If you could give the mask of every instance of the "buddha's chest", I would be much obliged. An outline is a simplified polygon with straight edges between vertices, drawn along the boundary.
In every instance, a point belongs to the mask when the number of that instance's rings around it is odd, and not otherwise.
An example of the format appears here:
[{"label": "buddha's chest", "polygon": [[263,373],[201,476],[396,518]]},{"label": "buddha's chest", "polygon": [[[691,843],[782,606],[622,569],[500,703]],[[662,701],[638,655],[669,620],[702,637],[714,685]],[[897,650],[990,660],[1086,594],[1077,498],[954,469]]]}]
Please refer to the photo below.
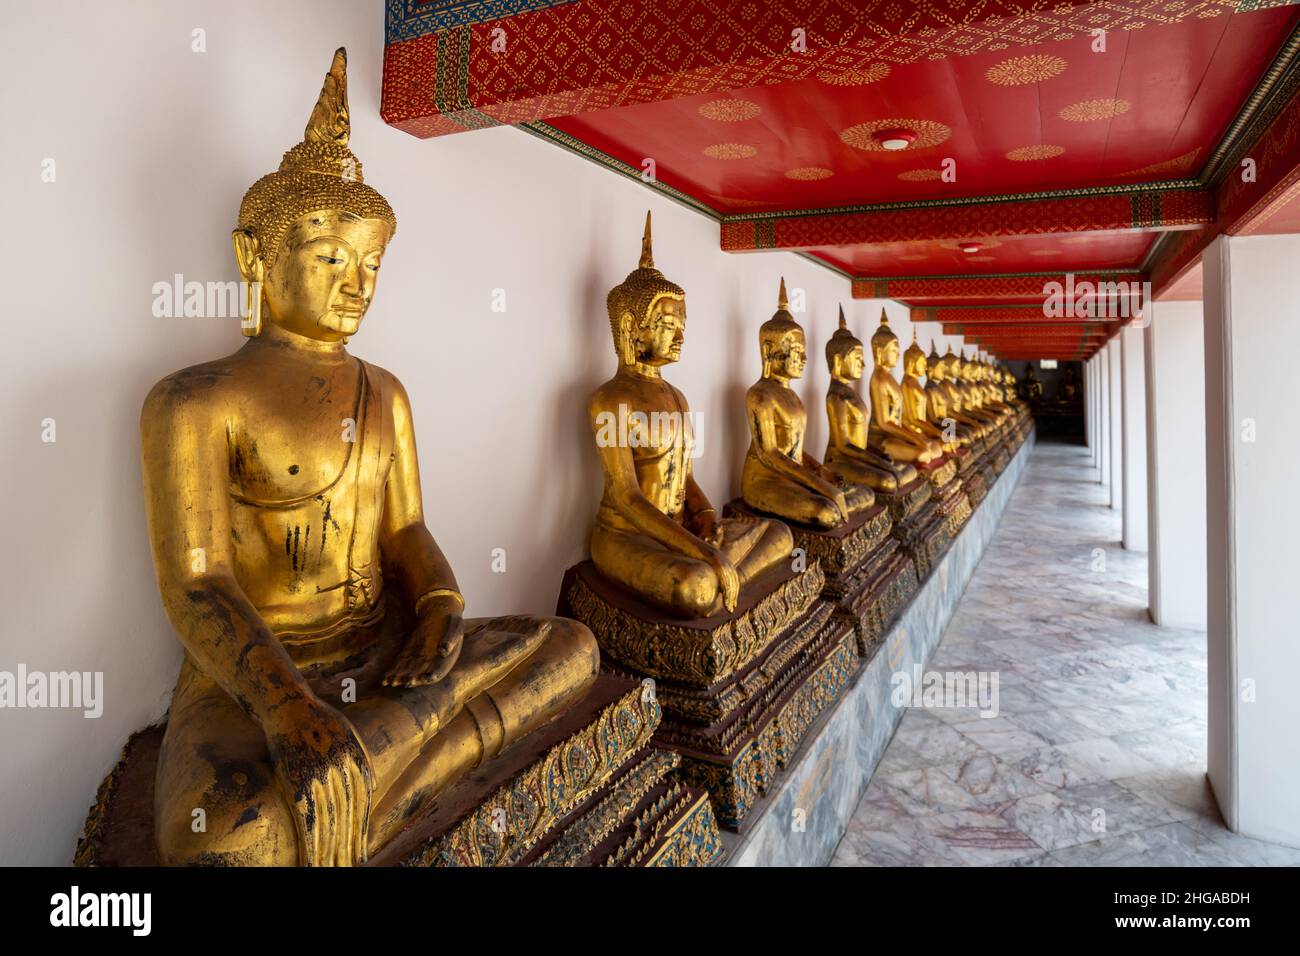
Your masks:
[{"label": "buddha's chest", "polygon": [[270,503],[285,502],[322,494],[341,485],[354,485],[363,477],[357,461],[368,430],[375,432],[377,409],[368,409],[362,398],[355,370],[344,375],[316,376],[283,382],[270,394],[247,403],[227,425],[227,456],[232,492],[241,497]]}]

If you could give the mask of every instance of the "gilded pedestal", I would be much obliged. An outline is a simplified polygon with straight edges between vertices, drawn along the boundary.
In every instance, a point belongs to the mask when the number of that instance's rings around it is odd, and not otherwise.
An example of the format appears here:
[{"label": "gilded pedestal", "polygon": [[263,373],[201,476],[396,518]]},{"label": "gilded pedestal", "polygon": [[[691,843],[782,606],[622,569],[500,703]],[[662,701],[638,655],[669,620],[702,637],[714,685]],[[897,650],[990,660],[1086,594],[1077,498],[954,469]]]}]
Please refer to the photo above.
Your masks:
[{"label": "gilded pedestal", "polygon": [[682,779],[709,792],[719,823],[738,829],[797,748],[805,731],[820,712],[837,697],[859,665],[856,633],[821,596],[826,576],[815,560],[803,572],[781,567],[756,580],[743,590],[736,610],[701,619],[675,619],[604,578],[589,560],[572,568],[565,574],[559,606],[589,626],[602,646],[602,667],[615,674],[653,678],[664,717],[653,743],[682,756]]},{"label": "gilded pedestal", "polygon": [[[801,550],[807,561],[819,561],[827,579],[821,596],[834,605],[835,616],[853,625],[858,641],[858,652],[865,656],[870,646],[889,625],[919,585],[915,564],[892,535],[893,521],[886,505],[878,503],[869,510],[856,515],[836,529],[822,529],[787,521],[794,536],[795,547]],[[763,517],[740,498],[726,505],[725,513],[738,516]]]},{"label": "gilded pedestal", "polygon": [[[716,821],[706,794],[680,779],[678,756],[650,745],[663,715],[651,684],[603,674],[584,698],[571,709],[440,794],[429,810],[415,818],[366,865],[445,866],[589,865],[686,866],[713,865],[723,853]],[[154,726],[133,736],[120,761],[101,786],[74,858],[80,866],[158,866],[159,859],[153,837],[153,782],[164,726]]]},{"label": "gilded pedestal", "polygon": [[932,462],[918,466],[918,471],[931,485],[933,492],[932,499],[935,503],[937,512],[947,517],[949,537],[955,537],[971,514],[971,505],[964,488],[962,480],[958,476],[958,463],[952,455],[946,455]]}]

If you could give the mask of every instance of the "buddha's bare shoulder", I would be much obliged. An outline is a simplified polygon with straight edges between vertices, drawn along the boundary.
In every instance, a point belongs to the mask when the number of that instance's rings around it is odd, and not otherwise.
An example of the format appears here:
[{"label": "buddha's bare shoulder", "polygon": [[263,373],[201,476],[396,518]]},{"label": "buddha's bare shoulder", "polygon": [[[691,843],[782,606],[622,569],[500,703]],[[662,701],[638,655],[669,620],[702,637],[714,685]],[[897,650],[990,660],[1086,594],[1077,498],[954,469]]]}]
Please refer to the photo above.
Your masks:
[{"label": "buddha's bare shoulder", "polygon": [[205,409],[217,409],[238,392],[240,375],[240,363],[235,360],[236,354],[187,367],[171,373],[160,380],[151,388],[145,399],[142,416],[145,421],[167,419],[177,415],[198,413]]},{"label": "buddha's bare shoulder", "polygon": [[616,410],[619,404],[626,404],[631,409],[640,405],[642,397],[629,379],[617,374],[597,388],[590,397],[588,407],[592,418],[603,411]]}]

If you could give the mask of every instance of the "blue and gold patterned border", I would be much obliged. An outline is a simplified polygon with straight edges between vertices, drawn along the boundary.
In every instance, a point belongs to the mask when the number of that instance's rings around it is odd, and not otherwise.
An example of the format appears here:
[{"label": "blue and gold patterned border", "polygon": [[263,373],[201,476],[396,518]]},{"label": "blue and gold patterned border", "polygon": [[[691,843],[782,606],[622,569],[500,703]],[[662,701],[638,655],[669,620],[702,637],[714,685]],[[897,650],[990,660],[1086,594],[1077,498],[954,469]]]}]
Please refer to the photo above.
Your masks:
[{"label": "blue and gold patterned border", "polygon": [[386,0],[385,41],[389,44],[459,27],[471,25],[574,2],[576,0],[431,0],[427,3],[416,0]]}]

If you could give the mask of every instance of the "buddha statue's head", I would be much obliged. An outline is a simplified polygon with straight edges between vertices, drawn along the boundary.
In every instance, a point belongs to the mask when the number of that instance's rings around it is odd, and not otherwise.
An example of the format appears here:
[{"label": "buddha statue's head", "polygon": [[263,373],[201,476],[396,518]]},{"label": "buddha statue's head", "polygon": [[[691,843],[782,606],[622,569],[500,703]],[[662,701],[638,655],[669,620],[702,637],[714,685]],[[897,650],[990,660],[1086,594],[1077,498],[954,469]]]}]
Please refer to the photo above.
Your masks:
[{"label": "buddha statue's head", "polygon": [[915,327],[913,327],[913,341],[903,355],[903,361],[904,375],[919,378],[924,377],[927,372],[927,354],[917,341]]},{"label": "buddha statue's head", "polygon": [[826,343],[825,352],[829,370],[833,379],[846,383],[861,379],[865,368],[864,347],[862,342],[848,329],[842,306],[839,310],[838,327]]},{"label": "buddha statue's head", "polygon": [[265,320],[286,331],[320,341],[340,342],[356,332],[372,299],[381,258],[397,227],[394,212],[386,200],[363,181],[361,165],[349,148],[350,127],[346,87],[346,51],[338,48],[306,128],[303,141],[285,154],[278,170],[259,179],[244,195],[232,239],[238,268],[249,291],[244,333],[255,337]]},{"label": "buddha statue's head", "polygon": [[885,370],[893,369],[897,364],[899,359],[899,340],[889,325],[886,312],[882,306],[880,324],[871,339],[871,346],[873,354],[873,360],[876,367]]},{"label": "buddha statue's head", "polygon": [[939,353],[937,347],[937,342],[932,342],[932,347],[927,360],[928,376],[928,381],[937,382],[943,382],[946,376],[946,364],[943,358]]},{"label": "buddha statue's head", "polygon": [[643,234],[641,255],[638,267],[608,293],[607,306],[614,346],[621,365],[629,367],[637,365],[656,367],[680,360],[686,318],[684,289],[670,281],[655,267],[653,259],[651,214],[648,210]]},{"label": "buddha statue's head", "polygon": [[764,322],[759,329],[759,342],[762,361],[762,373],[764,378],[798,379],[802,375],[806,362],[805,334],[802,328],[795,320],[790,312],[784,279],[780,283],[777,310],[770,319]]}]

